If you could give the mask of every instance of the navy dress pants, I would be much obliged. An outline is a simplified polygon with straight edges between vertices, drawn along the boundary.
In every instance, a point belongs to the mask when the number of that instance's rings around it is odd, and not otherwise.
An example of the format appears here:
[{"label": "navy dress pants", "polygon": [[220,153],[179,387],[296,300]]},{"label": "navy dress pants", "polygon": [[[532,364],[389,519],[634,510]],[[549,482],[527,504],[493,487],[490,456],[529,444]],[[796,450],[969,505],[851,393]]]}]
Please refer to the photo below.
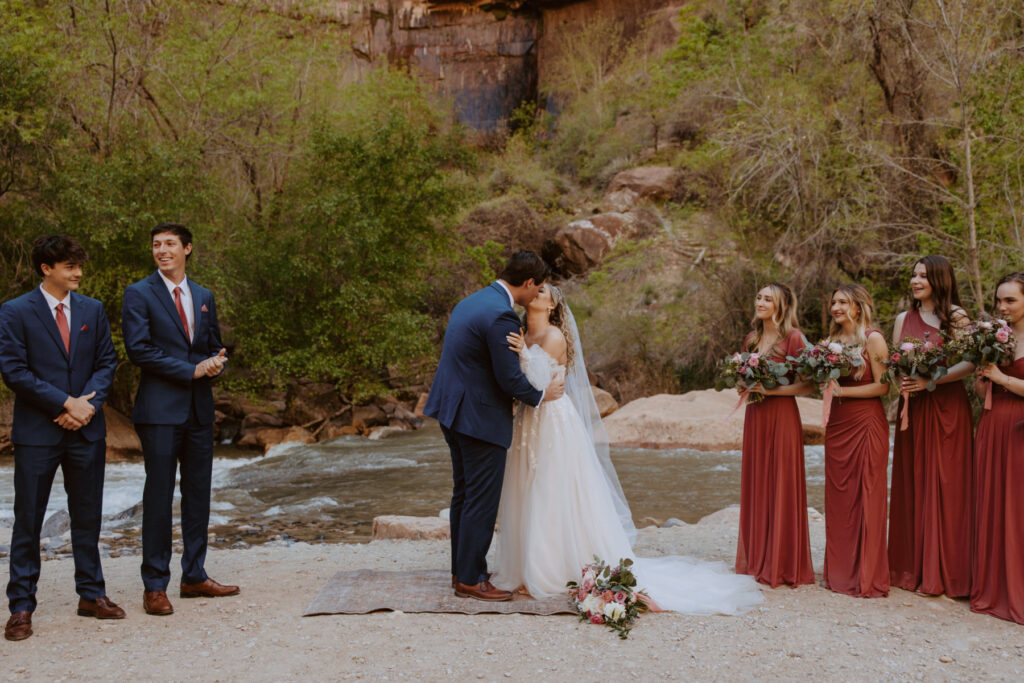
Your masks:
[{"label": "navy dress pants", "polygon": [[207,549],[214,440],[213,424],[202,425],[195,419],[194,410],[188,421],[181,425],[135,424],[142,445],[146,474],[143,496],[143,546],[141,576],[146,591],[165,591],[169,583],[172,546],[172,510],[176,473],[180,463],[181,519],[183,548],[181,581],[188,584],[200,583],[208,579],[204,566]]},{"label": "navy dress pants", "polygon": [[61,443],[48,447],[14,445],[15,518],[12,533],[10,557],[10,576],[7,590],[10,612],[26,611],[33,612],[37,606],[36,593],[41,566],[40,549],[40,535],[53,482],[58,467],[62,470],[65,490],[67,495],[75,573],[76,592],[82,597],[91,600],[105,596],[105,585],[97,546],[101,527],[105,458],[105,439],[89,443],[77,431],[65,431]]},{"label": "navy dress pants", "polygon": [[450,450],[453,470],[453,491],[450,509],[452,560],[452,572],[460,583],[474,585],[488,579],[486,556],[492,541],[501,493],[507,452],[505,448],[441,427]]}]

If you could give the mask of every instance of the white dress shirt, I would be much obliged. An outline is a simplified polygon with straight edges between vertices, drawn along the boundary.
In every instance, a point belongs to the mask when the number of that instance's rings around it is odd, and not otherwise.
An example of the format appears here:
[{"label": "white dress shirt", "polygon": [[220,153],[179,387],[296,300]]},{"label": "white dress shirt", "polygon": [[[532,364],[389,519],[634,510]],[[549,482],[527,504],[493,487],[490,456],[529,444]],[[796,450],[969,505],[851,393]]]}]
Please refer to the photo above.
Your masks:
[{"label": "white dress shirt", "polygon": [[495,282],[504,289],[508,296],[509,300],[510,306],[514,308],[515,302],[513,295],[509,289],[502,281],[499,280]]},{"label": "white dress shirt", "polygon": [[187,279],[184,275],[180,283],[175,284],[161,272],[157,271],[165,284],[173,301],[175,299],[174,290],[178,286],[181,290],[180,298],[188,323],[189,340],[193,341],[195,331],[194,310],[191,293],[190,289],[187,284]]},{"label": "white dress shirt", "polygon": [[56,321],[56,307],[62,303],[64,307],[63,311],[68,322],[69,332],[71,328],[70,291],[65,295],[64,300],[59,300],[52,295],[41,286],[40,289],[55,321]]}]

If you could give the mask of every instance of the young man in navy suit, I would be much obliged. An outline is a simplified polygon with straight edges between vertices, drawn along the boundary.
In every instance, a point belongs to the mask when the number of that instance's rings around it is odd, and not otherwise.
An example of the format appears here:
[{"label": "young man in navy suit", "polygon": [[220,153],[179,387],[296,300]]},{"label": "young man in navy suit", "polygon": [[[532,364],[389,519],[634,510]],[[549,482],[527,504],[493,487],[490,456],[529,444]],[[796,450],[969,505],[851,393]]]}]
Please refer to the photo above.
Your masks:
[{"label": "young man in navy suit", "polygon": [[186,265],[193,249],[191,232],[180,224],[162,223],[151,230],[151,249],[158,271],[125,289],[121,319],[125,345],[130,360],[142,370],[132,418],[142,445],[146,471],[143,499],[143,558],[141,570],[144,587],[143,605],[147,614],[166,615],[174,612],[166,593],[170,578],[172,510],[176,470],[180,462],[181,522],[183,545],[180,598],[217,597],[239,594],[239,587],[222,585],[205,573],[214,439],[214,408],[211,379],[222,371],[228,359],[221,339],[212,292],[186,278]]},{"label": "young man in navy suit", "polygon": [[87,255],[78,242],[68,236],[41,236],[33,243],[32,256],[35,269],[42,278],[40,287],[0,306],[0,375],[15,395],[11,440],[14,446],[15,519],[10,550],[10,577],[7,590],[11,615],[4,632],[7,640],[22,640],[32,635],[31,617],[38,603],[35,596],[40,572],[40,534],[56,469],[61,468],[68,500],[79,615],[108,619],[123,619],[125,612],[107,598],[97,545],[100,531],[105,460],[105,423],[101,405],[107,399],[118,361],[102,303],[77,293]]},{"label": "young man in navy suit", "polygon": [[535,252],[517,251],[509,260],[497,281],[460,301],[454,308],[446,331],[441,357],[424,412],[438,420],[450,450],[453,469],[453,492],[450,509],[452,560],[452,582],[456,595],[490,601],[511,600],[512,593],[495,588],[488,579],[486,556],[492,539],[502,487],[506,455],[513,436],[513,398],[535,407],[543,400],[555,400],[564,394],[564,380],[555,381],[543,392],[534,389],[520,369],[519,356],[510,349],[506,336],[522,329],[513,304],[527,305],[535,298],[550,269]]}]

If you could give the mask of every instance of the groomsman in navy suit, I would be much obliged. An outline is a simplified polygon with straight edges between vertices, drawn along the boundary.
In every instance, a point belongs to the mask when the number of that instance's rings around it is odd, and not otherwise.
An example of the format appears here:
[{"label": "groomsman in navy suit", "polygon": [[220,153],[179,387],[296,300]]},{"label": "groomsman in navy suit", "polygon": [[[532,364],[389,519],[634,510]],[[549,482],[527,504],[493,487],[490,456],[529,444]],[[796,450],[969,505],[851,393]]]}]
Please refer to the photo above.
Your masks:
[{"label": "groomsman in navy suit", "polygon": [[68,500],[79,615],[107,619],[123,619],[125,612],[107,598],[97,545],[101,526],[105,457],[105,425],[102,406],[108,396],[118,360],[111,340],[110,327],[101,301],[77,294],[87,256],[80,244],[68,236],[37,237],[32,248],[33,265],[43,280],[40,287],[0,306],[0,375],[15,395],[11,440],[14,446],[15,517],[10,552],[10,574],[7,592],[11,616],[5,627],[5,639],[22,640],[32,635],[31,617],[37,605],[36,592],[40,569],[40,534],[56,469],[61,468]]},{"label": "groomsman in navy suit", "polygon": [[186,278],[186,265],[193,249],[191,232],[180,224],[162,223],[151,230],[151,248],[158,272],[125,288],[122,327],[128,357],[142,371],[132,419],[142,444],[146,473],[143,501],[143,558],[141,570],[144,587],[143,605],[147,614],[170,615],[174,610],[167,596],[172,547],[172,508],[176,471],[180,462],[181,524],[184,548],[181,561],[180,598],[217,597],[239,594],[238,586],[223,585],[210,578],[205,571],[214,440],[214,405],[210,380],[223,370],[227,360],[218,325],[213,295],[209,290]]}]

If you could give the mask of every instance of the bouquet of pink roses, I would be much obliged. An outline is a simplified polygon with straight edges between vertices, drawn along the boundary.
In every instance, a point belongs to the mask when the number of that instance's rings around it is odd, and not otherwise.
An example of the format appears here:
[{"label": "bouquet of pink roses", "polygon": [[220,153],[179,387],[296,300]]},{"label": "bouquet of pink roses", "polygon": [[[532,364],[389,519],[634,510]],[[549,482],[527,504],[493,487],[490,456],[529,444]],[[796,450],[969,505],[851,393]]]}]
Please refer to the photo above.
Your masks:
[{"label": "bouquet of pink roses", "polygon": [[[788,385],[790,382],[787,376],[791,369],[788,363],[774,361],[767,357],[755,352],[751,353],[745,352],[734,354],[720,361],[715,382],[716,391],[741,386],[748,389],[758,383],[768,390],[781,385]],[[744,391],[744,396],[751,403],[763,400],[765,395]]]},{"label": "bouquet of pink roses", "polygon": [[797,357],[786,357],[800,378],[820,386],[824,385],[823,396],[823,425],[828,426],[832,397],[831,382],[850,375],[853,370],[862,366],[864,362],[861,347],[833,341],[823,340],[814,345],[805,347]]},{"label": "bouquet of pink roses", "polygon": [[594,562],[582,568],[580,582],[571,581],[566,584],[569,591],[569,602],[578,613],[580,621],[589,621],[594,624],[602,624],[617,632],[620,638],[626,639],[640,612],[646,611],[648,607],[645,601],[648,597],[643,591],[636,589],[636,580],[630,568],[634,564],[631,559],[620,559],[618,566],[610,567],[595,555]]},{"label": "bouquet of pink roses", "polygon": [[[948,368],[954,364],[950,353],[951,349],[944,345],[940,345],[928,339],[930,335],[926,331],[925,340],[907,338],[897,347],[890,347],[888,359],[884,363],[886,367],[882,380],[897,386],[901,377],[927,380],[926,389],[930,392],[935,390],[937,380],[948,374]],[[901,415],[901,431],[908,428],[908,412],[909,394],[902,392],[903,404]]]},{"label": "bouquet of pink roses", "polygon": [[[1004,365],[1014,361],[1016,342],[1012,329],[1004,319],[974,321],[967,327],[957,332],[947,345],[951,350],[951,354],[959,360],[968,361],[980,367],[987,364]],[[985,408],[991,410],[991,383],[986,389]]]}]

